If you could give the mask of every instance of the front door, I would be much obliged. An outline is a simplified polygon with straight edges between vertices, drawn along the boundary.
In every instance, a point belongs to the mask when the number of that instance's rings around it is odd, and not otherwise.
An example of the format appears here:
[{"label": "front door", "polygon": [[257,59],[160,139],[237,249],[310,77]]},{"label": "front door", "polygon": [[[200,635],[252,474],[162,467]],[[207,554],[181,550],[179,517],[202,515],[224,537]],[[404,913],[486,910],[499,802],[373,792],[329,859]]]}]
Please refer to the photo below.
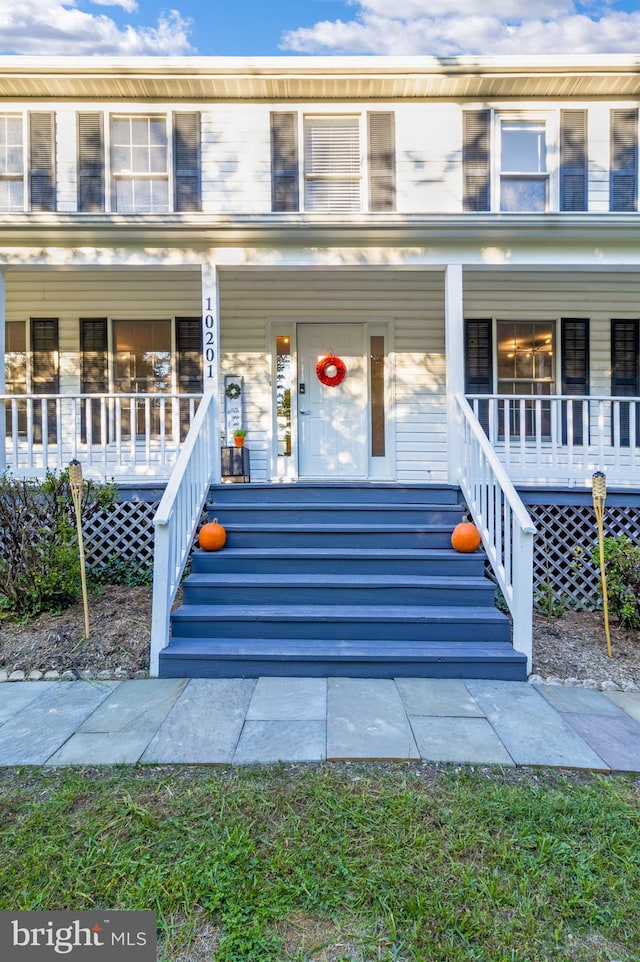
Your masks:
[{"label": "front door", "polygon": [[[297,338],[298,362],[298,410],[299,476],[305,478],[342,480],[367,477],[368,459],[368,395],[365,359],[365,327],[361,324],[298,324]],[[327,355],[333,355],[344,364],[344,378],[341,365],[322,364]]]}]

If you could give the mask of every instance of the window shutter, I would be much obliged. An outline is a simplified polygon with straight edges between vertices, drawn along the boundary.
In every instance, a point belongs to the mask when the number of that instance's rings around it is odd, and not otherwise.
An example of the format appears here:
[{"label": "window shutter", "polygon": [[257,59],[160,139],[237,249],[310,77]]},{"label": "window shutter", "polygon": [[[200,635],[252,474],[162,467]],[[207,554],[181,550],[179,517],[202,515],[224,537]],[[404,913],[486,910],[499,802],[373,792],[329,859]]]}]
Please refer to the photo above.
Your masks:
[{"label": "window shutter", "polygon": [[179,391],[186,393],[199,393],[203,391],[202,376],[202,321],[200,317],[176,317],[177,382]]},{"label": "window shutter", "polygon": [[[589,320],[584,318],[561,318],[561,394],[587,396],[589,392]],[[582,406],[572,405],[573,425],[572,438],[573,444],[583,444]],[[563,443],[567,444],[567,407],[570,401],[563,405],[562,421],[563,435]]]},{"label": "window shutter", "polygon": [[29,117],[30,145],[30,210],[35,211],[54,211],[56,206],[55,199],[55,116],[53,112],[30,112]]},{"label": "window shutter", "polygon": [[78,113],[78,212],[101,212],[105,210],[104,169],[104,140],[103,117],[102,113]]},{"label": "window shutter", "polygon": [[108,389],[107,368],[107,318],[80,318],[81,365],[81,393],[106,393]]},{"label": "window shutter", "polygon": [[[59,393],[58,332],[58,318],[31,318],[32,389],[34,394],[45,395],[54,395]],[[55,401],[47,402],[46,409],[47,436],[50,444],[56,441],[56,414]],[[33,406],[33,438],[36,443],[42,442],[43,434],[43,425],[42,406],[38,403]]]},{"label": "window shutter", "polygon": [[393,112],[368,112],[369,203],[371,212],[391,211],[395,210],[395,118]]},{"label": "window shutter", "polygon": [[610,149],[611,153],[610,186],[610,211],[637,211],[638,140],[638,109],[616,109],[611,111]]},{"label": "window shutter", "polygon": [[562,110],[560,129],[560,210],[565,211],[586,211],[588,207],[588,153],[587,149],[588,139],[588,115],[586,110]]},{"label": "window shutter", "polygon": [[[640,320],[611,320],[612,396],[640,397]],[[628,405],[620,404],[620,446],[630,446],[630,413]],[[640,410],[636,407],[636,445],[640,445]],[[614,426],[612,421],[612,436]],[[613,444],[616,438],[612,437]]]},{"label": "window shutter", "polygon": [[[472,395],[477,394],[489,394],[493,392],[493,362],[492,321],[489,319],[465,320],[465,392]],[[478,413],[479,420],[484,429],[488,434],[489,416],[488,402],[480,402]]]},{"label": "window shutter", "polygon": [[298,157],[297,130],[297,115],[293,112],[272,112],[271,117],[271,166],[272,188],[272,211],[277,212],[293,212],[299,210]]},{"label": "window shutter", "polygon": [[464,183],[463,210],[475,212],[489,211],[491,207],[490,188],[490,132],[491,110],[463,111],[463,173]]},{"label": "window shutter", "polygon": [[201,211],[201,149],[200,112],[178,112],[173,115],[175,211],[180,212]]}]

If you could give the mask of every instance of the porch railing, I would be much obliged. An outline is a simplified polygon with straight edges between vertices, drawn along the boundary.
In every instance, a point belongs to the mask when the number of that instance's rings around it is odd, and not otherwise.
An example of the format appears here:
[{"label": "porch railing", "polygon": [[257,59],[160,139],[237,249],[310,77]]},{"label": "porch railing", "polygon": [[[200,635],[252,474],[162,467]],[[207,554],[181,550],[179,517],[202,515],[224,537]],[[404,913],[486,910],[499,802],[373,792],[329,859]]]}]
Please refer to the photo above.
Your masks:
[{"label": "porch railing", "polygon": [[531,670],[532,647],[533,577],[533,540],[536,529],[523,503],[493,449],[478,418],[463,395],[455,395],[456,420],[462,429],[463,442],[460,446],[461,462],[458,469],[458,481],[472,517],[481,534],[486,553],[513,620],[513,647],[526,655],[528,671]]},{"label": "porch railing", "polygon": [[42,476],[47,470],[62,469],[73,459],[80,460],[87,477],[145,478],[167,480],[193,420],[202,394],[102,394],[48,395],[0,395],[0,430],[5,444],[0,443],[0,467],[10,467],[17,475]]},{"label": "porch railing", "polygon": [[608,484],[622,486],[636,484],[640,467],[640,397],[550,395],[544,396],[516,395],[467,395],[468,399],[488,438],[512,480],[525,484],[590,485],[593,472],[600,469],[606,471]]},{"label": "porch railing", "polygon": [[154,518],[154,542],[153,585],[150,672],[153,677],[158,675],[160,651],[168,644],[170,614],[212,480],[215,479],[219,447],[216,399],[212,393],[205,395],[198,409],[181,452]]}]

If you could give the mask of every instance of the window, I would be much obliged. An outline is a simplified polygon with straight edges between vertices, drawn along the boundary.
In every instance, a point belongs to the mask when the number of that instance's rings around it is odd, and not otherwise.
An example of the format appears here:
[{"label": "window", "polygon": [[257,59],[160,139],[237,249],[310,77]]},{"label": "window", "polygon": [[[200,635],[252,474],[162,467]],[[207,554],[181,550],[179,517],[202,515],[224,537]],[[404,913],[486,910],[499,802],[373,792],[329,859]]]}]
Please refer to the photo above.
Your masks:
[{"label": "window", "polygon": [[500,211],[522,211],[541,212],[547,209],[547,161],[546,126],[544,122],[519,120],[501,120]]},{"label": "window", "polygon": [[168,153],[166,117],[162,116],[139,116],[117,117],[111,119],[111,168],[113,180],[113,201],[115,210],[120,213],[161,213],[169,211]]},{"label": "window", "polygon": [[7,211],[24,211],[24,167],[23,144],[23,121],[21,116],[11,115],[0,115],[0,210]]},{"label": "window", "polygon": [[342,212],[359,211],[361,207],[361,167],[359,117],[328,118],[308,117],[304,121],[305,176],[305,210]]},{"label": "window", "polygon": [[[509,212],[543,212],[548,210],[581,211],[588,210],[588,112],[584,110],[547,111],[544,117],[503,115],[490,109],[463,111],[463,210],[470,212],[487,212],[494,210]],[[552,176],[550,158],[556,152],[560,163]]]},{"label": "window", "polygon": [[[12,212],[33,211],[54,211],[56,206],[55,159],[55,117],[53,113],[36,111],[27,114],[28,128],[25,128],[25,117],[17,114],[0,114],[0,210]],[[24,142],[28,142],[28,164]]]},{"label": "window", "polygon": [[[498,393],[502,395],[549,395],[555,393],[554,335],[554,324],[546,322],[521,322],[499,321],[497,325],[497,357]],[[522,428],[526,436],[535,436],[535,401],[526,401],[524,408],[525,424],[521,425],[522,407],[517,403],[510,412],[511,423],[510,430],[511,435],[520,435]],[[542,404],[542,434],[547,437],[550,433],[550,404]],[[505,428],[501,424],[501,434]]]},{"label": "window", "polygon": [[[395,210],[395,130],[393,113],[373,111],[364,116],[360,114],[335,116],[322,114],[301,116],[294,112],[271,114],[272,209],[277,212],[307,211],[321,213],[352,213],[368,209],[374,212]],[[302,198],[299,185],[302,181]]]}]

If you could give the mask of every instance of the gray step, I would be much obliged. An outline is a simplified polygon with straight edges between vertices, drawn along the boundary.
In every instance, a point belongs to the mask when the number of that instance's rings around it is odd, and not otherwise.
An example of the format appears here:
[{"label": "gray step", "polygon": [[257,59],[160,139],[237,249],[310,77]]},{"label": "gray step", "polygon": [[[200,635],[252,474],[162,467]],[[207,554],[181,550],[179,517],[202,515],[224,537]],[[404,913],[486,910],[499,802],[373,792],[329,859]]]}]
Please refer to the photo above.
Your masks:
[{"label": "gray step", "polygon": [[222,525],[255,524],[269,523],[275,525],[358,524],[373,523],[380,527],[385,524],[422,526],[433,524],[448,524],[451,529],[462,519],[463,509],[457,504],[417,504],[373,502],[269,502],[253,498],[246,501],[237,499],[233,502],[211,505],[207,509],[211,521],[215,516]]},{"label": "gray step", "polygon": [[369,605],[382,602],[388,605],[449,605],[467,606],[493,605],[495,597],[495,586],[484,577],[461,578],[444,576],[396,575],[381,574],[365,575],[360,574],[274,573],[190,574],[183,584],[183,599],[185,605],[241,604],[246,605],[274,604],[301,605]]},{"label": "gray step", "polygon": [[526,658],[506,643],[489,642],[459,643],[419,643],[408,641],[398,641],[381,649],[380,644],[364,641],[327,641],[276,639],[201,638],[175,639],[160,655],[160,677],[257,677],[262,676],[337,677],[374,677],[378,678],[411,677],[485,678],[526,681]]},{"label": "gray step", "polygon": [[461,498],[459,488],[447,485],[404,484],[378,482],[356,483],[315,483],[311,482],[281,483],[252,483],[248,486],[237,484],[221,484],[211,488],[210,499],[213,504],[233,503],[238,500],[247,500],[247,490],[252,498],[276,503],[327,502],[335,503],[339,501],[361,504],[368,501],[389,502],[393,504],[405,503],[422,504],[457,504]]},{"label": "gray step", "polygon": [[281,638],[331,640],[369,640],[383,644],[394,640],[471,642],[480,640],[509,642],[511,626],[506,616],[495,608],[464,606],[387,605],[381,604],[364,606],[342,605],[232,605],[183,605],[171,614],[172,637]]},{"label": "gray step", "polygon": [[379,548],[382,544],[388,548],[450,548],[452,525],[442,524],[417,526],[413,525],[346,524],[287,524],[257,523],[253,525],[226,524],[227,544],[231,547],[325,547],[329,548],[354,547]]},{"label": "gray step", "polygon": [[482,575],[484,568],[484,556],[479,552],[464,554],[446,548],[434,549],[405,549],[316,547],[284,548],[279,546],[266,548],[240,548],[226,547],[221,551],[211,552],[195,549],[191,557],[192,571],[196,573],[213,572],[257,572],[282,573],[291,571],[321,573],[329,570],[339,573],[373,573],[457,575],[461,577]]}]

